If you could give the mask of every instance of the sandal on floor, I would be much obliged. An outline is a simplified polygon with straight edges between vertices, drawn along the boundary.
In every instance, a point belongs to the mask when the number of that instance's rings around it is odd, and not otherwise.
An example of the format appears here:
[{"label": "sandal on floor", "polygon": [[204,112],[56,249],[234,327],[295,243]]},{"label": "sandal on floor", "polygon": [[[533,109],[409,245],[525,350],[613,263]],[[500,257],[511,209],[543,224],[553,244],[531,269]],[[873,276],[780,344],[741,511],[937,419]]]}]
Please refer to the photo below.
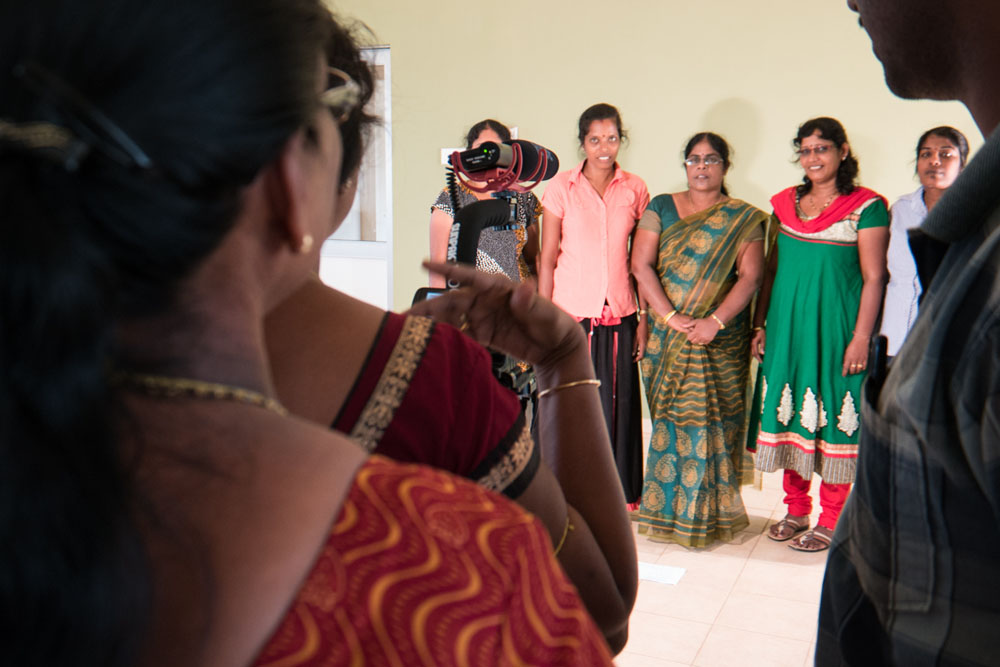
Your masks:
[{"label": "sandal on floor", "polygon": [[816,529],[810,530],[791,542],[788,546],[793,549],[805,552],[818,552],[828,549],[832,540],[832,534],[828,534],[826,529],[818,526]]},{"label": "sandal on floor", "polygon": [[809,530],[808,517],[801,519],[786,517],[772,525],[767,532],[767,536],[772,540],[780,542],[786,541],[793,538],[800,532]]}]

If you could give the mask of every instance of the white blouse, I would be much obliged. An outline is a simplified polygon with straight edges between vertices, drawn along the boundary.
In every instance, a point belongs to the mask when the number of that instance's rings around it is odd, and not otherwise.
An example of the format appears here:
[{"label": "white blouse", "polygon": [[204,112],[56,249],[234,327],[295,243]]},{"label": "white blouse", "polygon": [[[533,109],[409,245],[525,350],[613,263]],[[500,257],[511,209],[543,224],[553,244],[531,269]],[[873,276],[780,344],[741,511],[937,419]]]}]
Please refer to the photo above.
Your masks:
[{"label": "white blouse", "polygon": [[889,281],[885,295],[881,331],[888,339],[888,356],[896,356],[917,315],[919,298],[922,292],[915,264],[908,242],[907,231],[920,226],[928,213],[923,197],[924,191],[922,186],[914,192],[900,197],[890,208],[891,224],[887,258]]}]

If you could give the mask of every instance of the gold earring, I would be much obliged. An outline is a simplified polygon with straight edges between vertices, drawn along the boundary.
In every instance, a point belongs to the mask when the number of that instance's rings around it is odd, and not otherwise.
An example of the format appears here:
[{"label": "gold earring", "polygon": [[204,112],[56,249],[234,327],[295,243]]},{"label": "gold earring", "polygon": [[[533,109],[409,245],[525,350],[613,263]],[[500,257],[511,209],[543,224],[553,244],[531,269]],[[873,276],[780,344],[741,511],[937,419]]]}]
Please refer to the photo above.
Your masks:
[{"label": "gold earring", "polygon": [[296,253],[302,254],[306,254],[310,252],[314,244],[314,240],[311,234],[305,234],[302,238],[299,246]]}]

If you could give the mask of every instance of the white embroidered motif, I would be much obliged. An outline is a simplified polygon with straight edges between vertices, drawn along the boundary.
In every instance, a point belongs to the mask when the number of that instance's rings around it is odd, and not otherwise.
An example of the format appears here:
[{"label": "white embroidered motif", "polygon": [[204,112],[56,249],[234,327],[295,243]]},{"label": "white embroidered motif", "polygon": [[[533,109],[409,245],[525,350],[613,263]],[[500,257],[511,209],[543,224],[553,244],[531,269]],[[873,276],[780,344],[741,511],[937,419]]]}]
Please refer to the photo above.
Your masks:
[{"label": "white embroidered motif", "polygon": [[804,397],[800,414],[800,422],[803,427],[811,433],[816,433],[818,422],[818,405],[816,397],[811,388],[808,388]]},{"label": "white embroidered motif", "polygon": [[779,422],[786,426],[791,422],[794,410],[790,386],[787,382],[783,389],[779,405],[777,409],[777,418]]},{"label": "white embroidered motif", "polygon": [[838,428],[850,437],[859,429],[859,417],[855,407],[854,400],[850,392],[847,392],[844,398],[841,411],[838,418]]},{"label": "white embroidered motif", "polygon": [[822,399],[819,399],[819,408],[818,429],[821,429],[827,426],[828,422],[827,417],[827,413],[824,406]]},{"label": "white embroidered motif", "polygon": [[764,413],[764,407],[766,399],[767,389],[767,381],[765,376],[762,381],[761,407],[761,415],[765,414]]}]

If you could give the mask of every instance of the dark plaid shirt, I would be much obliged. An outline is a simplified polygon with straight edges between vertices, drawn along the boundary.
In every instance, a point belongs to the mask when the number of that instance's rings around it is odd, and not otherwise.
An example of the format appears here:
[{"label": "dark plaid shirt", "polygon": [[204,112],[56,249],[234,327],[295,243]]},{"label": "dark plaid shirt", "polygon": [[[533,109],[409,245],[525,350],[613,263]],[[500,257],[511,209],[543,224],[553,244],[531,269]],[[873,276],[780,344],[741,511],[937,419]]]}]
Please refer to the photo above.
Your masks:
[{"label": "dark plaid shirt", "polygon": [[839,521],[823,585],[816,665],[1000,665],[1000,130],[994,134],[921,226],[925,234],[951,245],[922,304],[920,314],[880,390],[873,380],[866,385],[856,486]]}]

